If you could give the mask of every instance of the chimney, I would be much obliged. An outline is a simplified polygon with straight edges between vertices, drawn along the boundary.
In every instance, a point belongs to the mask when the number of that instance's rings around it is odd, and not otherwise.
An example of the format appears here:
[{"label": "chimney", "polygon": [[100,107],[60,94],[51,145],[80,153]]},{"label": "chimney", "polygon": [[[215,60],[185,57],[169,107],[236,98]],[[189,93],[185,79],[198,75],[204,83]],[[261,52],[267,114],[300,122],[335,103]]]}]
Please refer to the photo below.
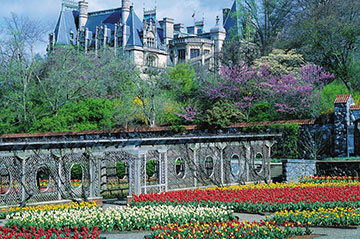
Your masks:
[{"label": "chimney", "polygon": [[168,44],[170,40],[173,40],[174,38],[174,19],[168,18],[164,18],[162,22],[163,29],[164,33],[164,40],[165,44]]},{"label": "chimney", "polygon": [[85,0],[78,2],[79,6],[79,24],[78,28],[82,31],[83,31],[87,22],[88,18],[88,2]]},{"label": "chimney", "polygon": [[184,25],[180,23],[174,25],[174,31],[176,32],[180,32],[181,34],[184,30]]},{"label": "chimney", "polygon": [[202,34],[204,31],[204,20],[199,21],[195,22],[196,30],[196,34]]}]

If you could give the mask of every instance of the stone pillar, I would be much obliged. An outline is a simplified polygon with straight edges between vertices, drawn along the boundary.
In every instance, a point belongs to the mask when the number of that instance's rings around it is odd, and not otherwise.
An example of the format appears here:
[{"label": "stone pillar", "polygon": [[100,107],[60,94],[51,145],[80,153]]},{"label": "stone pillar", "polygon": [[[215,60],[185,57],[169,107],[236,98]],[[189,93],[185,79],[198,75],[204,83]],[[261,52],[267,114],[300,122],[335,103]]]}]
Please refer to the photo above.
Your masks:
[{"label": "stone pillar", "polygon": [[96,29],[95,38],[95,54],[97,58],[98,52],[98,42],[99,32],[99,28],[97,25]]},{"label": "stone pillar", "polygon": [[115,24],[114,29],[115,27],[114,32],[114,53],[116,56],[117,52],[118,39],[117,34],[118,28],[118,24]]},{"label": "stone pillar", "polygon": [[88,45],[89,35],[89,31],[87,27],[85,30],[85,55],[87,53],[88,49]]},{"label": "stone pillar", "polygon": [[[134,170],[134,193],[137,195],[141,194],[141,170],[142,172],[141,166],[141,162],[144,161],[145,168],[146,166],[146,154],[139,152],[138,156],[139,157],[135,159]],[[143,186],[146,186],[146,175],[144,175],[145,179],[145,185]],[[145,172],[146,174],[146,171]]]},{"label": "stone pillar", "polygon": [[204,43],[202,43],[201,48],[201,52],[202,60],[201,58],[202,64],[203,65],[205,65],[205,56]]},{"label": "stone pillar", "polygon": [[101,160],[100,169],[100,191],[106,191],[107,189],[107,173],[106,162],[103,160]]},{"label": "stone pillar", "polygon": [[103,32],[103,48],[106,48],[107,41],[108,35],[108,30],[107,25],[104,25]]},{"label": "stone pillar", "polygon": [[353,125],[354,129],[354,148],[353,153],[355,156],[359,156],[360,154],[360,105],[353,105],[350,107],[351,115],[351,121]]},{"label": "stone pillar", "polygon": [[350,113],[350,108],[354,103],[352,97],[349,93],[348,95],[338,95],[335,100],[334,105],[335,103],[334,110],[334,131],[335,135],[334,150],[334,157],[344,157],[348,156],[348,129],[351,124]]}]

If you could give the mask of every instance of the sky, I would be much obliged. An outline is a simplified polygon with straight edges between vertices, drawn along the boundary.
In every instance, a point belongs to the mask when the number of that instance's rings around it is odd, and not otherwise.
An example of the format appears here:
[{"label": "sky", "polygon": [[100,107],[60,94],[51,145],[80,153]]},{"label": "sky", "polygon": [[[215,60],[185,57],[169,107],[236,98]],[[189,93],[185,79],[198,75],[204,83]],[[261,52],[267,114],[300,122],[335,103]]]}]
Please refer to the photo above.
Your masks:
[{"label": "sky", "polygon": [[[142,18],[144,6],[147,10],[152,9],[157,5],[157,15],[158,21],[164,17],[169,17],[175,19],[175,23],[184,23],[186,27],[194,23],[192,16],[195,11],[195,20],[201,20],[204,16],[205,22],[205,29],[208,30],[216,24],[216,16],[222,17],[222,8],[231,8],[232,4],[234,0],[133,0],[135,11],[140,18]],[[49,29],[49,32],[53,30],[60,13],[62,0],[0,0],[0,25],[3,24],[4,17],[9,17],[12,11],[13,12],[19,15],[23,15],[35,20],[42,20]],[[94,11],[121,7],[121,0],[88,0],[89,6],[89,11]],[[45,47],[40,46],[38,50],[40,53],[45,51]]]}]

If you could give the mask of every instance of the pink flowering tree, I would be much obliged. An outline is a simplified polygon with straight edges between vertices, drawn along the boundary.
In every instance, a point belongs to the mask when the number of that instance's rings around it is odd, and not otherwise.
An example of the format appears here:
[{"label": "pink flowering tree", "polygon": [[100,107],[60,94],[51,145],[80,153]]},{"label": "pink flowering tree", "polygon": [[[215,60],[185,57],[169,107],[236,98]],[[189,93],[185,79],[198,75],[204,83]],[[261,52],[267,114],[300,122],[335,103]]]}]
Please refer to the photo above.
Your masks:
[{"label": "pink flowering tree", "polygon": [[304,65],[298,72],[294,73],[275,75],[271,74],[268,67],[265,65],[258,69],[251,67],[245,64],[222,68],[220,73],[221,79],[213,85],[204,87],[203,91],[207,97],[213,100],[227,99],[232,101],[238,108],[242,110],[248,119],[250,110],[253,105],[259,102],[266,102],[271,104],[277,112],[294,118],[309,117],[309,116],[316,117],[318,113],[317,108],[318,98],[321,92],[323,86],[327,80],[334,78],[334,75],[323,71],[321,67],[313,65]]}]

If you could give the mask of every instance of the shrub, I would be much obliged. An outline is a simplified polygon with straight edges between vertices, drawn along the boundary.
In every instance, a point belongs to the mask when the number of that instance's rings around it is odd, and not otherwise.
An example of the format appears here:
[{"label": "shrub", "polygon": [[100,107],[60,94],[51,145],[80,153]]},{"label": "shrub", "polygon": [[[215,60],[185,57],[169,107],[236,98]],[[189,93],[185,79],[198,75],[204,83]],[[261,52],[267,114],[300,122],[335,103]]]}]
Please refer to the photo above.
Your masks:
[{"label": "shrub", "polygon": [[223,127],[223,128],[230,125],[232,123],[241,122],[245,120],[245,117],[241,110],[236,107],[233,103],[227,100],[222,100],[224,101],[219,101],[214,104],[211,108],[206,111],[206,121],[209,125],[213,125]]}]

